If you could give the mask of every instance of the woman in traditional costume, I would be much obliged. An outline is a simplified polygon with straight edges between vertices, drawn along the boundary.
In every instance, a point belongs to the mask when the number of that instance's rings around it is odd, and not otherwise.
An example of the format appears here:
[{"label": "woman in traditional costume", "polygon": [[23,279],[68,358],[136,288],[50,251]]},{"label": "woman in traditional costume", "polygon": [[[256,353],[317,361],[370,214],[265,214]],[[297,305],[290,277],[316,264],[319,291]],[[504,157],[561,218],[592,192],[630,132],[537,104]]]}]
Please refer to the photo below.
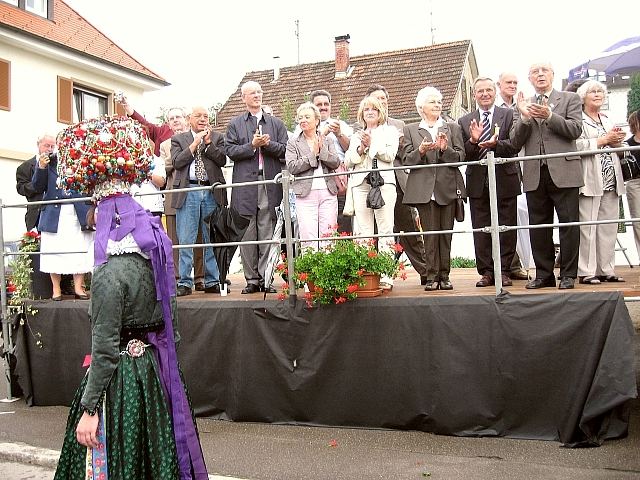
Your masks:
[{"label": "woman in traditional costume", "polygon": [[93,195],[96,202],[95,268],[92,278],[92,293],[89,313],[92,325],[91,365],[72,403],[55,479],[103,479],[204,480],[208,478],[195,422],[177,362],[176,345],[179,336],[175,326],[175,285],[171,242],[162,228],[159,219],[144,210],[129,194],[130,184],[138,184],[150,177],[152,157],[144,130],[137,122],[121,117],[105,117],[71,126],[59,134],[59,175],[67,189]]}]

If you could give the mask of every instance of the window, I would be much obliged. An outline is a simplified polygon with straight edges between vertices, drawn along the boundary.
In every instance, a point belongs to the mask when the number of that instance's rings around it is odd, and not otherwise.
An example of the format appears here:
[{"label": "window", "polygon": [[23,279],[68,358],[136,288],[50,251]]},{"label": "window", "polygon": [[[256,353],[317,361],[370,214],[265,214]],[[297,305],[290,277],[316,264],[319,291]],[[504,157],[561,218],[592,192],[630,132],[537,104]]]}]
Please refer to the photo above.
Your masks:
[{"label": "window", "polygon": [[73,92],[73,123],[91,118],[96,118],[108,114],[107,101],[107,96],[105,95],[82,88],[74,87]]},{"label": "window", "polygon": [[43,17],[46,18],[48,17],[48,0],[25,0],[25,10]]},{"label": "window", "polygon": [[72,80],[61,77],[58,77],[58,116],[57,121],[61,123],[71,124],[85,119],[94,118],[109,114],[109,110],[108,103],[110,95],[75,84]]},{"label": "window", "polygon": [[52,18],[53,12],[53,2],[46,0],[2,0],[5,2],[15,6],[19,8],[40,16],[44,18]]},{"label": "window", "polygon": [[10,79],[10,62],[0,59],[0,109],[5,110],[10,110],[11,106],[10,87],[11,86]]}]

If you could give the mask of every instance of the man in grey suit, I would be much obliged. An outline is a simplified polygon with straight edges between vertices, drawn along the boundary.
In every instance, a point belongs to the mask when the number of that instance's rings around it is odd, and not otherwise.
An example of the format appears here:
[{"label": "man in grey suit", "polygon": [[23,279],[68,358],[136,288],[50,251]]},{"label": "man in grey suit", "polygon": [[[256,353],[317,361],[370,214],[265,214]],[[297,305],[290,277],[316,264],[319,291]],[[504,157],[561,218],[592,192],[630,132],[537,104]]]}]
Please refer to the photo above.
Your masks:
[{"label": "man in grey suit", "polygon": [[[260,85],[254,81],[248,81],[241,86],[241,96],[247,110],[230,121],[225,136],[225,154],[234,162],[232,183],[274,179],[282,170],[282,166],[285,162],[285,154],[288,137],[286,127],[280,119],[264,113],[262,109],[263,92]],[[250,223],[242,240],[269,240],[273,237],[275,210],[282,200],[282,187],[278,184],[265,184],[232,188],[231,205],[240,214],[250,219]],[[240,246],[240,252],[244,273],[247,284],[241,293],[248,294],[265,291],[264,275],[270,244]],[[265,288],[268,293],[276,293],[275,289],[270,286]]]},{"label": "man in grey suit", "polygon": [[[394,233],[417,231],[415,208],[403,203],[408,177],[408,170],[395,170],[396,182],[396,202],[394,210]],[[426,258],[422,236],[401,236],[398,240],[414,269],[420,276],[422,286],[427,283],[427,271]],[[405,122],[388,116],[387,123],[398,130],[400,137],[400,142],[398,152],[394,161],[394,167],[402,166],[402,158]],[[388,92],[383,85],[374,84],[366,91],[365,96],[372,96],[378,99],[388,111]]]},{"label": "man in grey suit", "polygon": [[[531,225],[553,223],[555,210],[561,223],[578,221],[579,215],[578,199],[579,189],[583,184],[581,157],[570,153],[576,151],[576,140],[582,133],[582,107],[580,97],[575,93],[553,90],[554,71],[550,63],[536,63],[529,68],[529,79],[536,92],[534,97],[526,99],[521,91],[518,95],[518,107],[521,117],[514,125],[511,137],[516,149],[524,146],[526,156],[567,152],[566,156],[561,158],[524,161],[523,172],[523,188],[526,193]],[[536,278],[527,284],[526,288],[533,289],[556,286],[554,271],[555,251],[551,229],[530,229],[531,246],[536,267]],[[579,246],[579,226],[560,227],[560,289],[569,289],[574,287],[577,270]]]},{"label": "man in grey suit", "polygon": [[[493,81],[486,77],[479,77],[474,80],[473,90],[478,109],[460,118],[458,122],[461,127],[465,148],[465,161],[476,161],[484,159],[489,151],[494,151],[497,157],[506,158],[515,156],[518,152],[513,147],[508,137],[513,121],[513,111],[508,108],[501,108],[494,105],[496,97],[496,88]],[[517,197],[521,193],[518,166],[517,162],[496,165],[496,183],[499,225],[517,225]],[[481,228],[490,225],[491,218],[487,167],[483,165],[468,165],[466,169],[466,184],[470,205],[471,220],[473,228]],[[491,236],[485,233],[477,232],[473,234],[477,269],[481,277],[475,287],[487,287],[495,284]],[[500,254],[503,286],[511,286],[510,270],[516,248],[517,232],[514,230],[500,233]],[[484,139],[483,122],[487,125],[488,130]]]},{"label": "man in grey suit", "polygon": [[[171,156],[175,173],[173,188],[178,189],[211,185],[217,182],[225,183],[221,168],[225,165],[224,140],[222,135],[210,129],[207,109],[201,106],[195,106],[189,116],[190,130],[174,135],[171,139]],[[171,206],[176,209],[176,226],[179,244],[192,244],[196,241],[199,225],[202,232],[203,243],[209,243],[209,230],[204,222],[205,218],[226,202],[225,190],[216,190],[214,195],[210,189],[176,193],[171,195]],[[191,295],[193,286],[193,278],[191,274],[193,267],[193,249],[179,249],[179,277],[176,296]],[[204,293],[220,293],[219,271],[212,247],[206,247],[204,254]]]}]

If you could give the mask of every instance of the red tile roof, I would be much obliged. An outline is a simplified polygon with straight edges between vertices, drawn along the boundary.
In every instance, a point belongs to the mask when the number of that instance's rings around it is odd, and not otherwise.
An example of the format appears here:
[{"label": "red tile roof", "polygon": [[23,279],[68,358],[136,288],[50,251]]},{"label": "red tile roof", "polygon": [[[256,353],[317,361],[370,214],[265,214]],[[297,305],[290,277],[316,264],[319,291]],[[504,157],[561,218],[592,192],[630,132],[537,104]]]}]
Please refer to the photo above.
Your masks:
[{"label": "red tile roof", "polygon": [[390,117],[415,120],[418,116],[415,106],[415,98],[418,91],[425,86],[434,86],[443,93],[443,110],[449,109],[460,86],[467,58],[473,63],[473,68],[477,71],[471,40],[460,41],[417,48],[351,57],[350,66],[354,69],[347,78],[335,79],[335,60],[281,68],[279,80],[273,82],[273,69],[247,73],[218,114],[217,129],[224,130],[230,119],[244,111],[245,107],[240,98],[240,86],[250,80],[259,82],[264,92],[263,103],[270,105],[278,117],[282,118],[284,112],[283,101],[291,103],[294,115],[296,107],[307,99],[309,93],[315,89],[325,89],[332,94],[333,116],[338,116],[341,104],[347,104],[349,109],[349,121],[355,120],[359,103],[368,88],[373,84],[382,84],[389,92]]},{"label": "red tile roof", "polygon": [[0,2],[0,26],[8,27],[37,38],[77,52],[102,62],[107,62],[150,78],[164,85],[169,85],[166,80],[143,65],[128,54],[74,10],[61,0],[54,0],[52,21],[4,2]]}]

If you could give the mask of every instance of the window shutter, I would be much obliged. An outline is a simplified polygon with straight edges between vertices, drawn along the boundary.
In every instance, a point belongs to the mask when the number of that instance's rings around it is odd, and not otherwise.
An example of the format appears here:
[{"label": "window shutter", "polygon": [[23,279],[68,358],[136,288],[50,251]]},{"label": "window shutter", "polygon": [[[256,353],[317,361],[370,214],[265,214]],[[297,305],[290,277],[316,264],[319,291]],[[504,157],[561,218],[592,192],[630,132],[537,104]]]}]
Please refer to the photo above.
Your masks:
[{"label": "window shutter", "polygon": [[0,59],[0,109],[10,111],[11,107],[10,84],[10,62]]},{"label": "window shutter", "polygon": [[73,122],[73,81],[62,77],[57,77],[57,94],[58,98],[57,111],[57,121],[61,123],[70,124]]}]

